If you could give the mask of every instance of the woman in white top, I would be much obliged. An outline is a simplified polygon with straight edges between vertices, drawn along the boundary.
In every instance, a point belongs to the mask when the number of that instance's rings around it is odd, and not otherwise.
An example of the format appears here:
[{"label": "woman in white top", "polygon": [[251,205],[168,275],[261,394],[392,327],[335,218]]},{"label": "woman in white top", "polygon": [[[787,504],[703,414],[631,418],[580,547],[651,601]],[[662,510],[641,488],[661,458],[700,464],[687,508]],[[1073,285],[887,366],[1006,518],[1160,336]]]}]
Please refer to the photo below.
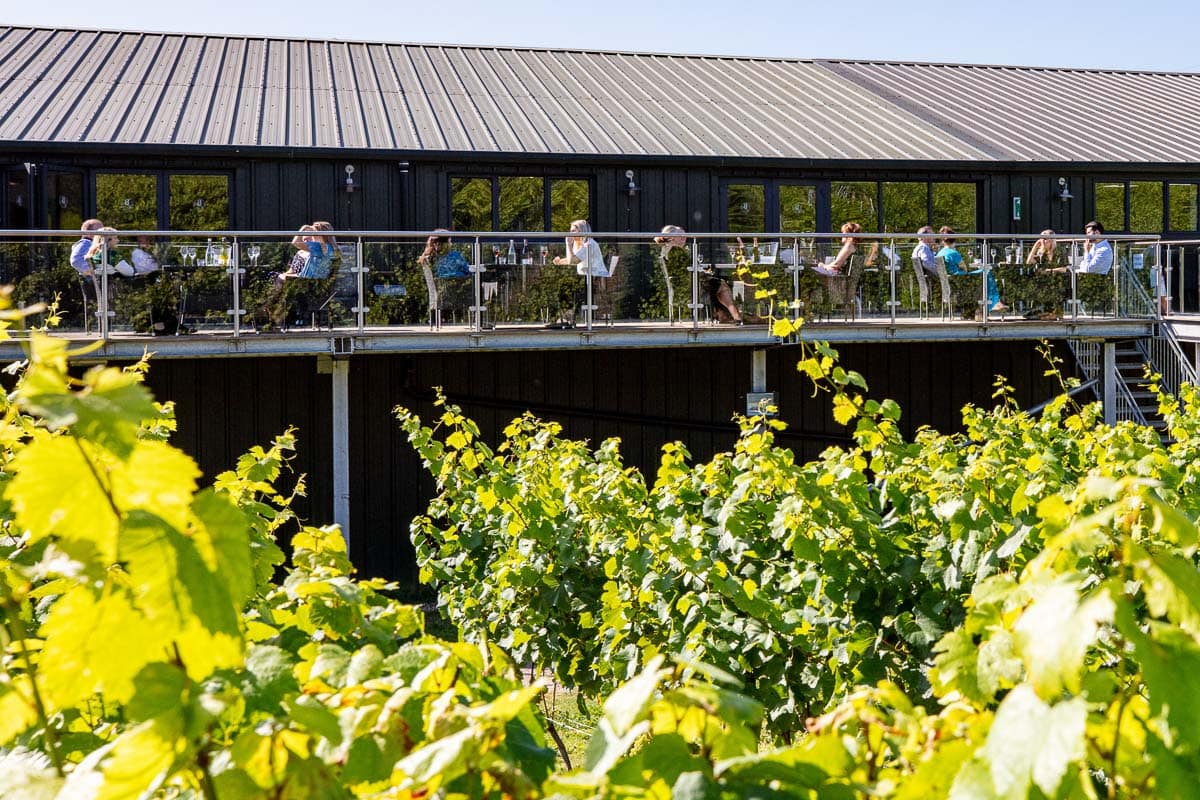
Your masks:
[{"label": "woman in white top", "polygon": [[598,243],[589,236],[592,232],[589,223],[585,220],[576,220],[571,223],[570,232],[578,235],[567,238],[566,243],[567,255],[553,259],[555,264],[560,265],[576,264],[576,270],[579,275],[586,276],[589,272],[594,277],[608,277],[608,272]]},{"label": "woman in white top", "polygon": [[857,250],[858,239],[852,235],[862,231],[862,226],[855,222],[847,222],[841,226],[841,233],[846,234],[842,238],[842,246],[833,261],[827,264],[819,264],[814,267],[815,272],[826,275],[842,275],[848,270],[848,263],[850,258]]}]

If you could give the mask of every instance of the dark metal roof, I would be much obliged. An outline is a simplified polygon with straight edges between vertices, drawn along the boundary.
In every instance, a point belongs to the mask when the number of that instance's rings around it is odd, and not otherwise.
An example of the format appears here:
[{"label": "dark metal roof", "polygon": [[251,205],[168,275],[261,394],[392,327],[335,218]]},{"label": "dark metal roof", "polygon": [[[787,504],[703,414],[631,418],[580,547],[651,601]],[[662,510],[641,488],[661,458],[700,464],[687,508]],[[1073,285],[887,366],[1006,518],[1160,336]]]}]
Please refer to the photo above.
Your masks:
[{"label": "dark metal roof", "polygon": [[[0,142],[372,149],[389,151],[566,155],[619,155],[927,161],[1200,161],[1200,76],[1192,75],[674,55],[442,45],[420,45],[0,26]],[[1103,119],[1082,122],[1098,95],[1108,98]],[[913,101],[942,94],[944,102]]]}]

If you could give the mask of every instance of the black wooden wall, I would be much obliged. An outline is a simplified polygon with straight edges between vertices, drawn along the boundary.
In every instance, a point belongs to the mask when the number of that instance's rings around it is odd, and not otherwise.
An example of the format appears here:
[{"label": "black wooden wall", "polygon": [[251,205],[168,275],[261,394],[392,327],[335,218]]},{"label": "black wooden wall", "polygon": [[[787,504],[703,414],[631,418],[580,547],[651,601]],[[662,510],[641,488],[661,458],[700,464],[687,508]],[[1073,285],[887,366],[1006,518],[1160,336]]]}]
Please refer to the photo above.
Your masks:
[{"label": "black wooden wall", "polygon": [[[750,388],[752,351],[748,348],[684,348],[353,356],[350,369],[351,501],[352,556],[364,574],[389,576],[413,587],[416,577],[408,537],[408,520],[422,512],[434,487],[396,424],[392,409],[400,404],[431,420],[435,385],[478,422],[486,439],[495,442],[506,423],[526,410],[563,423],[565,435],[593,441],[620,436],[626,461],[652,477],[663,442],[682,440],[697,460],[730,447],[737,432],[731,415],[744,408],[744,395]],[[233,465],[238,455],[291,426],[298,428],[299,450],[295,470],[308,474],[309,497],[297,509],[312,522],[322,524],[332,520],[330,382],[313,358],[163,360],[153,363],[149,381],[158,398],[175,400],[179,425],[176,442],[197,457],[208,478]],[[1004,374],[1015,387],[1018,401],[1026,407],[1051,397],[1056,390],[1033,343],[843,345],[840,349],[843,364],[864,373],[874,397],[896,399],[904,409],[903,426],[910,433],[922,424],[953,431],[960,425],[960,407],[969,402],[990,406],[995,374]],[[815,397],[795,368],[801,353],[793,346],[768,350],[768,388],[779,392],[781,417],[790,427],[779,439],[806,460],[830,445],[847,441],[845,430],[833,420],[826,396]]]}]

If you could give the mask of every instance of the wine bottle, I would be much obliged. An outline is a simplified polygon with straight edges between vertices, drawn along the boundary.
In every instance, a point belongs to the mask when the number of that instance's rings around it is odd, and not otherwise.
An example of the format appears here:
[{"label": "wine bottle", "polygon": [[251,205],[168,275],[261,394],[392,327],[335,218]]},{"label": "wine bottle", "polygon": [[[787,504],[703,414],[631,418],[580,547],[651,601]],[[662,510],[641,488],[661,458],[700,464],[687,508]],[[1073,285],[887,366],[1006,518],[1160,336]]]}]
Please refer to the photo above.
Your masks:
[{"label": "wine bottle", "polygon": [[521,253],[521,264],[526,265],[533,265],[533,253],[526,238],[523,242]]}]

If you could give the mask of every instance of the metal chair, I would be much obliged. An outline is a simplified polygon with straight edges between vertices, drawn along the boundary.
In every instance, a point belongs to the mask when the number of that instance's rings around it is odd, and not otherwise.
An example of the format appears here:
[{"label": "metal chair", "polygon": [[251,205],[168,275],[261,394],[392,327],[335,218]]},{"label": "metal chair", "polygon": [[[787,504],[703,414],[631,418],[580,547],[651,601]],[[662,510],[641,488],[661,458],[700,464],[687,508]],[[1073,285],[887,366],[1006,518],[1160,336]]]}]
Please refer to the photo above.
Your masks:
[{"label": "metal chair", "polygon": [[927,319],[929,316],[929,287],[926,278],[926,270],[920,261],[915,258],[911,258],[911,264],[915,274],[918,288],[918,315],[920,319]]},{"label": "metal chair", "polygon": [[427,263],[422,263],[422,271],[428,292],[429,324],[431,330],[441,329],[442,324],[442,315],[439,294],[431,266]]},{"label": "metal chair", "polygon": [[954,299],[951,287],[948,273],[946,269],[944,258],[940,256],[935,256],[936,273],[939,280],[941,295],[940,299],[941,313],[942,320],[951,319],[953,315]]}]

